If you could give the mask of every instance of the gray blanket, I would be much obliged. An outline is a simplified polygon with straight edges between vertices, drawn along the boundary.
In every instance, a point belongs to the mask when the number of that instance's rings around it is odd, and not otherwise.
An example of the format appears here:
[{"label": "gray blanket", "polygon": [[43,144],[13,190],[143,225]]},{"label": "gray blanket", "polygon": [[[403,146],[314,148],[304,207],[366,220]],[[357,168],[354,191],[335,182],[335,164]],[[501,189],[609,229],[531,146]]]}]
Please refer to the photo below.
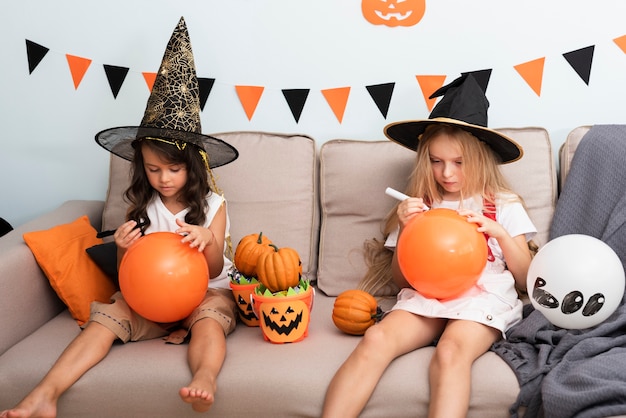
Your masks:
[{"label": "gray blanket", "polygon": [[[510,409],[511,417],[517,417],[521,407],[526,407],[525,417],[569,418],[574,417],[605,417],[626,414],[626,304],[623,297],[621,304],[613,314],[599,325],[583,330],[566,330],[554,326],[538,311],[528,304],[524,310],[524,319],[507,332],[507,339],[494,344],[492,350],[501,356],[515,371],[521,388],[517,401]],[[550,232],[550,239],[569,234],[583,234],[593,236],[607,243],[617,254],[626,267],[626,125],[594,125],[584,137],[576,150],[568,176],[558,201]]]}]

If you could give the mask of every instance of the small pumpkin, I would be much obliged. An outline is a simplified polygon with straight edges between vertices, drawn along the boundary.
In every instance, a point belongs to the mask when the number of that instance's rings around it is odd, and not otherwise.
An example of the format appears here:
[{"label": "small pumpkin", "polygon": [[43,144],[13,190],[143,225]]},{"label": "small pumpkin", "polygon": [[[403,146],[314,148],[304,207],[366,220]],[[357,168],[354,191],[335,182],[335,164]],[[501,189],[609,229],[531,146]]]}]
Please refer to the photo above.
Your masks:
[{"label": "small pumpkin", "polygon": [[332,313],[332,319],[336,327],[345,333],[352,335],[363,335],[367,329],[375,323],[382,315],[382,310],[378,306],[375,298],[367,292],[361,290],[354,289],[348,290],[341,293],[336,297]]},{"label": "small pumpkin", "polygon": [[287,247],[278,248],[275,244],[269,244],[273,251],[262,253],[258,258],[256,271],[258,280],[268,289],[272,292],[282,291],[297,286],[300,281],[302,274],[302,264],[298,253],[295,249]]},{"label": "small pumpkin", "polygon": [[259,234],[250,234],[243,237],[239,242],[236,248],[234,256],[234,264],[238,271],[242,274],[249,277],[257,277],[256,269],[259,256],[265,252],[271,252],[272,248],[268,245],[273,243],[269,238],[265,237],[261,231]]}]

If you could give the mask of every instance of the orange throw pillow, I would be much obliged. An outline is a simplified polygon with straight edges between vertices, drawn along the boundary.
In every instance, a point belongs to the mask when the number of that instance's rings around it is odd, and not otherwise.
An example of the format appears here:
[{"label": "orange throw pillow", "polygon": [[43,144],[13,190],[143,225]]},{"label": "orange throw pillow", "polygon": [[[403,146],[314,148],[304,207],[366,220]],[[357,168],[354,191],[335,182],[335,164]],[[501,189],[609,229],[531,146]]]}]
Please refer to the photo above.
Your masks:
[{"label": "orange throw pillow", "polygon": [[28,232],[23,235],[24,240],[32,252],[37,262],[47,277],[53,289],[68,308],[73,318],[77,320],[79,325],[83,325],[89,318],[91,301],[110,302],[110,297],[116,290],[112,282],[86,253],[86,249],[94,245],[101,244],[102,240],[96,237],[96,231],[91,225],[87,216],[83,216],[70,223],[56,226],[47,230]]}]

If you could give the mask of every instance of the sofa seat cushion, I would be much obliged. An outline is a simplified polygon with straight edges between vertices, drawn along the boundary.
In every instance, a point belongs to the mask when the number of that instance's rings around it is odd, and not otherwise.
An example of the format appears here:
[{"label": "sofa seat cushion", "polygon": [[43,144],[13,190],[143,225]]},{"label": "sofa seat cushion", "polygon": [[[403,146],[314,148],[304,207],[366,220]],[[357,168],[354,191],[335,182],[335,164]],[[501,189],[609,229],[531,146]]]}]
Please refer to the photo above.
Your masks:
[{"label": "sofa seat cushion", "polygon": [[[264,341],[260,329],[239,324],[234,332],[228,336],[226,360],[219,376],[216,402],[208,416],[223,417],[319,417],[326,389],[336,370],[352,351],[361,338],[341,333],[332,323],[331,316],[334,299],[318,291],[312,313],[308,336],[300,342],[289,344],[274,344]],[[137,399],[141,400],[141,415],[133,412],[133,416],[158,417],[198,417],[197,413],[178,399],[178,389],[188,383],[191,377],[186,360],[187,345],[171,345],[157,339],[125,344],[115,343],[107,358],[87,372],[59,401],[59,417],[101,417],[128,416],[128,411],[137,411]],[[79,328],[66,311],[6,352],[0,359],[0,407],[6,407],[19,401],[42,377],[65,347],[79,333]],[[426,416],[429,392],[427,379],[429,362],[433,352],[433,347],[426,347],[400,357],[387,368],[362,417],[405,417]],[[474,363],[469,418],[508,417],[507,409],[515,400],[519,390],[516,378],[510,368],[494,353],[488,352]]]}]

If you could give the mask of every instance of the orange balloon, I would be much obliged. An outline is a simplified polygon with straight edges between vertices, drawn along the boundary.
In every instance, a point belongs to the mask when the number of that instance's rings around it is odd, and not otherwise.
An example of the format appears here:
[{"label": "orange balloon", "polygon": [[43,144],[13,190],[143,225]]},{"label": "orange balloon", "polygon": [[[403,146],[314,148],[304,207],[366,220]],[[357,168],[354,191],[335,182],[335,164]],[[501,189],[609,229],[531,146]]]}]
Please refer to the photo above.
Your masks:
[{"label": "orange balloon", "polygon": [[204,255],[185,243],[181,243],[182,235],[170,232],[156,232],[144,236],[128,249],[121,261],[119,272],[120,289],[128,305],[141,316],[150,320],[163,323],[174,322],[187,317],[202,301],[207,291],[209,280],[209,269]]},{"label": "orange balloon", "polygon": [[487,262],[487,246],[485,236],[477,230],[477,225],[469,222],[454,210],[439,208],[430,210],[417,216],[406,225],[397,243],[397,256],[400,269],[406,279],[412,287],[426,297],[440,299],[454,298],[468,290],[474,285],[480,276]]}]

